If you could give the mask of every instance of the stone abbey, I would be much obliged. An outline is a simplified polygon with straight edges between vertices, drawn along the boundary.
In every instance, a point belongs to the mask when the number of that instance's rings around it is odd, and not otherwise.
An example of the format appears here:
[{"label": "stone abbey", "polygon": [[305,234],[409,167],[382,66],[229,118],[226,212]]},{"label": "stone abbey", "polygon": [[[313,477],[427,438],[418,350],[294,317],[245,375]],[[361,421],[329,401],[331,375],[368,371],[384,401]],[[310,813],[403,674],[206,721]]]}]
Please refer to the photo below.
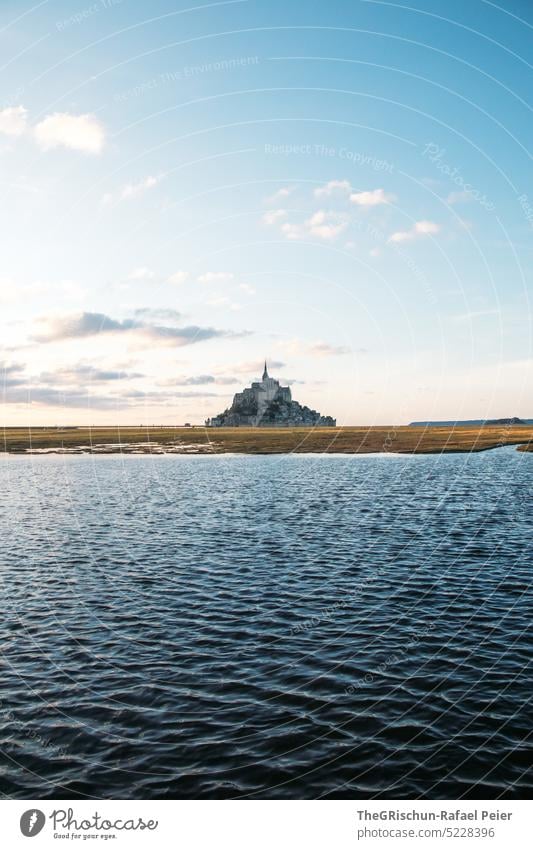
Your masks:
[{"label": "stone abbey", "polygon": [[265,364],[262,380],[254,382],[247,388],[235,395],[231,406],[222,413],[206,421],[206,426],[217,427],[227,427],[246,426],[250,427],[311,426],[336,427],[336,420],[329,416],[323,416],[316,411],[293,400],[290,388],[281,386],[279,382],[268,375],[267,364]]}]

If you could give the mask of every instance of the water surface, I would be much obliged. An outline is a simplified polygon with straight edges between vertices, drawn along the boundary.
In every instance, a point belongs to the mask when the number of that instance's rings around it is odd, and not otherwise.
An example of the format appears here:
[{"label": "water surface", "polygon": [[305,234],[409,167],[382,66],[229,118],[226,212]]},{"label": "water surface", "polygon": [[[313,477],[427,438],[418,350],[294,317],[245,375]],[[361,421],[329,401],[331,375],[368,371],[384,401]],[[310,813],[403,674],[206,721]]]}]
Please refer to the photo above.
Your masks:
[{"label": "water surface", "polygon": [[460,798],[528,797],[533,786],[531,739],[532,656],[531,523],[533,456],[504,449],[475,455],[397,457],[237,456],[202,457],[84,456],[4,457],[0,463],[0,508],[2,520],[2,691],[0,707],[0,791],[11,797],[190,798],[308,798],[325,797]]}]

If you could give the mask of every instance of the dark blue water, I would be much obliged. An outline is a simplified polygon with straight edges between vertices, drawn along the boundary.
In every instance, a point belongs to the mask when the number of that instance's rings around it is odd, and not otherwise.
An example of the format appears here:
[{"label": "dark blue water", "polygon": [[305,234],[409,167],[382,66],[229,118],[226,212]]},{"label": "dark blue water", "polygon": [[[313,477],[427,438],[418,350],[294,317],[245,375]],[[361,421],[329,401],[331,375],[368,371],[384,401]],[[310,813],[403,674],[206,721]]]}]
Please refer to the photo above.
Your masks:
[{"label": "dark blue water", "polygon": [[12,797],[194,798],[199,797],[305,798],[328,797],[525,798],[533,788],[532,721],[532,550],[533,456],[506,449],[483,454],[436,457],[4,457],[0,462],[2,610],[1,632],[2,664],[0,790]]}]

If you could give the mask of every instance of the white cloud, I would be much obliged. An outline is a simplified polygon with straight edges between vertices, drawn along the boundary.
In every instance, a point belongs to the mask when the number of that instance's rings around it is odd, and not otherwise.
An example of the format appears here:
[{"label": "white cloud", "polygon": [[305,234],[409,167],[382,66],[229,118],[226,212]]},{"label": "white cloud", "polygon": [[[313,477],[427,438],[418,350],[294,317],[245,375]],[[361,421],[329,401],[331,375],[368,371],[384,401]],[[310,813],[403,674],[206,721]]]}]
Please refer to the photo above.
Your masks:
[{"label": "white cloud", "polygon": [[350,348],[346,346],[333,346],[327,343],[320,341],[309,347],[309,352],[311,355],[318,356],[345,355],[350,353]]},{"label": "white cloud", "polygon": [[22,135],[26,131],[27,111],[22,105],[15,107],[10,107],[0,111],[0,133],[8,136],[15,137]]},{"label": "white cloud", "polygon": [[225,272],[216,272],[208,271],[203,274],[198,276],[197,280],[201,283],[207,283],[205,284],[227,282],[232,281],[234,277],[233,273]]},{"label": "white cloud", "polygon": [[282,209],[278,209],[267,212],[263,217],[263,222],[269,225],[272,225],[287,217],[287,212]]},{"label": "white cloud", "polygon": [[222,307],[237,311],[242,309],[241,305],[237,303],[233,302],[227,297],[216,297],[218,298],[213,298],[207,301],[207,305],[213,307]]},{"label": "white cloud", "polygon": [[386,193],[383,189],[374,189],[376,190],[353,193],[350,196],[351,203],[360,206],[370,207],[389,203],[395,201],[396,199],[395,195]]},{"label": "white cloud", "polygon": [[35,126],[34,132],[37,143],[45,150],[57,147],[63,147],[89,154],[99,154],[103,149],[105,142],[105,131],[103,126],[95,116],[90,114],[74,115],[67,113],[53,113]]},{"label": "white cloud", "polygon": [[149,176],[135,183],[131,183],[127,184],[115,195],[111,193],[106,193],[102,198],[102,203],[106,205],[110,204],[116,199],[117,201],[130,200],[140,196],[150,189],[156,186],[161,180],[162,176]]},{"label": "white cloud", "polygon": [[250,285],[245,283],[243,283],[238,287],[249,295],[253,295],[256,294],[256,289]]},{"label": "white cloud", "polygon": [[447,198],[447,203],[451,205],[458,203],[462,203],[469,202],[473,200],[473,196],[471,192],[465,191],[454,191],[449,194]]},{"label": "white cloud", "polygon": [[287,186],[281,188],[266,199],[266,203],[275,203],[287,198],[293,193],[295,186]]},{"label": "white cloud", "polygon": [[132,281],[149,280],[155,278],[155,272],[147,267],[140,267],[135,269],[128,275],[127,279]]},{"label": "white cloud", "polygon": [[434,222],[424,220],[415,223],[414,229],[416,234],[436,234],[440,229],[439,225]]},{"label": "white cloud", "polygon": [[128,199],[136,197],[142,194],[159,183],[162,177],[149,176],[144,179],[136,183],[132,183],[128,184],[122,189],[121,196],[122,199]]},{"label": "white cloud", "polygon": [[426,220],[423,220],[416,223],[410,230],[404,231],[397,231],[390,236],[388,242],[399,243],[412,240],[422,235],[432,235],[438,233],[440,230],[440,226],[434,222]]},{"label": "white cloud", "polygon": [[345,216],[333,211],[320,210],[315,213],[301,225],[288,222],[284,222],[281,227],[281,231],[288,240],[298,240],[310,236],[330,241],[335,239],[345,230],[348,225],[348,218]]},{"label": "white cloud", "polygon": [[310,235],[326,240],[333,240],[342,232],[346,229],[348,222],[347,218],[339,215],[338,213],[319,210],[304,223]]},{"label": "white cloud", "polygon": [[293,224],[289,222],[285,222],[282,226],[281,230],[288,240],[295,240],[303,238],[304,234],[303,229],[299,225]]},{"label": "white cloud", "polygon": [[167,280],[167,282],[175,285],[179,285],[183,283],[188,279],[189,275],[188,271],[177,271],[171,275]]},{"label": "white cloud", "polygon": [[323,186],[315,189],[314,192],[315,197],[319,198],[324,197],[329,197],[333,195],[348,194],[352,188],[350,183],[346,180],[331,180]]}]

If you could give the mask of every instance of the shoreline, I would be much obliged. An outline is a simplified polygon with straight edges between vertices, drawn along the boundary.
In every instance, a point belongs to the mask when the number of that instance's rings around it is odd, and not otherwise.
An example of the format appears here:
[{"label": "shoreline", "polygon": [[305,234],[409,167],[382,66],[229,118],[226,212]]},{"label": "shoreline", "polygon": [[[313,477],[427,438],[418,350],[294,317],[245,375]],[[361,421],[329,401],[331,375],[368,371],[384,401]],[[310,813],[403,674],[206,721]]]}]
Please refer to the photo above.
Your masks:
[{"label": "shoreline", "polygon": [[441,427],[394,426],[317,428],[169,428],[123,427],[5,428],[0,453],[22,456],[102,456],[106,455],[161,456],[281,455],[292,454],[349,456],[354,455],[369,456],[477,453],[513,445],[520,452],[533,452],[533,426],[515,425]]}]

